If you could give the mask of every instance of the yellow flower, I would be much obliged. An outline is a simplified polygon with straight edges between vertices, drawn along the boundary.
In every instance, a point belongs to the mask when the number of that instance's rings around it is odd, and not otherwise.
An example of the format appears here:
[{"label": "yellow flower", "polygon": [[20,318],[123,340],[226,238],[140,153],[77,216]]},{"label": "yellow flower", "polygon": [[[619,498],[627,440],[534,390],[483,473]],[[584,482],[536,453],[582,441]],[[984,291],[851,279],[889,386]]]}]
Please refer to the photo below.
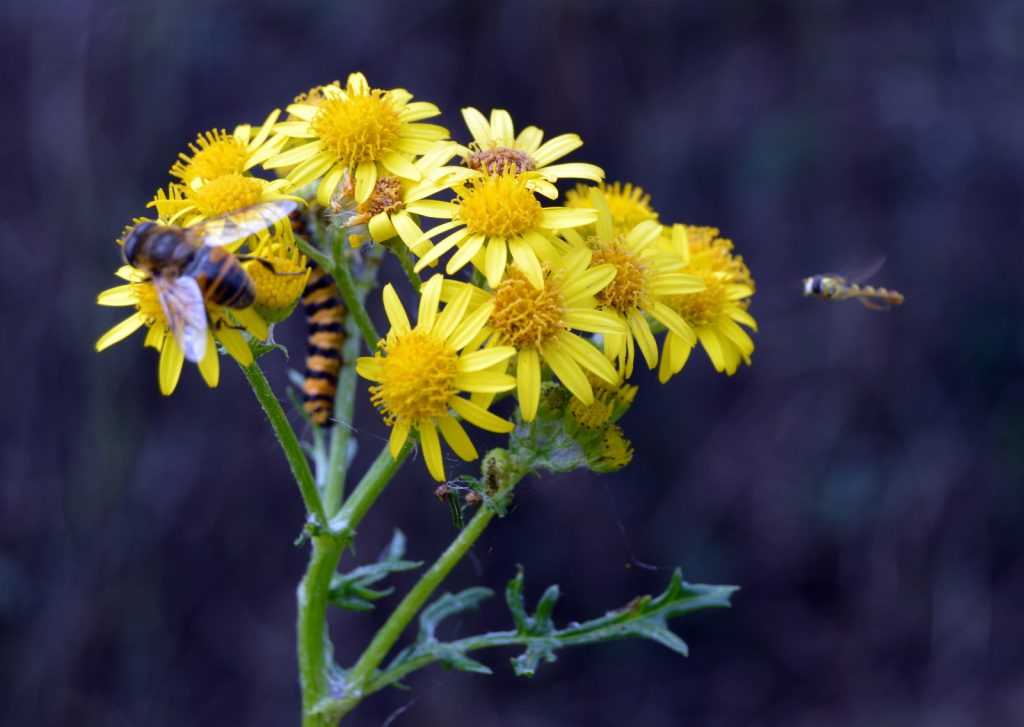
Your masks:
[{"label": "yellow flower", "polygon": [[188,145],[191,154],[181,153],[169,173],[187,186],[197,179],[210,179],[229,174],[240,174],[265,161],[279,150],[286,138],[269,136],[281,111],[276,110],[271,113],[260,127],[254,130],[249,124],[236,126],[231,135],[222,129],[215,129],[199,134],[195,142]]},{"label": "yellow flower", "polygon": [[591,461],[591,467],[597,472],[614,472],[622,469],[631,462],[634,452],[631,442],[625,437],[623,430],[618,425],[613,425],[607,428],[602,437],[600,450]]},{"label": "yellow flower", "polygon": [[487,339],[487,346],[511,346],[516,352],[516,388],[521,411],[525,421],[532,421],[536,415],[541,393],[542,366],[546,364],[567,389],[584,404],[594,403],[593,389],[586,373],[591,372],[614,386],[619,380],[618,372],[596,347],[572,330],[611,335],[625,335],[626,329],[614,314],[598,309],[597,294],[611,283],[616,273],[612,265],[591,266],[591,251],[584,246],[543,265],[542,287],[535,287],[517,266],[512,266],[509,275],[491,292],[457,281],[446,281],[443,297],[449,299],[470,292],[474,317],[483,316],[486,324],[480,332],[480,340]]},{"label": "yellow flower", "polygon": [[[278,200],[292,200],[302,203],[302,199],[292,194],[293,188],[290,182],[284,179],[268,181],[258,177],[234,173],[230,173],[207,180],[197,179],[182,190],[185,202],[170,219],[177,224],[190,225],[206,219],[263,203]],[[159,202],[155,200],[148,206],[155,206],[160,209]],[[285,225],[279,225],[283,230]]]},{"label": "yellow flower", "polygon": [[[732,375],[742,362],[749,364],[754,342],[740,324],[756,331],[756,320],[746,311],[755,288],[749,270],[740,257],[732,254],[732,242],[717,237],[718,229],[691,227],[677,224],[672,227],[671,241],[678,254],[678,270],[703,278],[706,288],[699,293],[673,298],[667,302],[692,328],[716,370]],[[689,358],[692,343],[682,340],[670,330],[664,341],[659,377],[663,383],[682,369]]]},{"label": "yellow flower", "polygon": [[290,232],[283,235],[264,235],[259,244],[253,248],[253,259],[242,264],[253,283],[255,291],[254,308],[262,318],[271,323],[282,321],[291,314],[303,293],[310,273],[305,256],[298,251]]},{"label": "yellow flower", "polygon": [[[602,182],[597,186],[605,196],[611,216],[614,234],[625,234],[637,224],[646,220],[658,220],[658,214],[650,205],[650,195],[645,193],[643,189],[630,183],[622,184],[617,181],[610,184]],[[588,209],[592,208],[590,191],[592,187],[579,183],[575,188],[566,192],[566,207]]]},{"label": "yellow flower", "polygon": [[416,181],[391,175],[379,176],[370,197],[360,204],[355,201],[355,183],[351,176],[346,174],[331,201],[334,224],[347,228],[350,241],[357,244],[368,237],[380,244],[397,236],[418,256],[431,248],[414,216],[435,217],[447,210],[445,203],[426,198],[454,185],[472,175],[469,169],[443,166],[455,155],[455,144],[438,141],[432,149],[413,163],[419,171],[422,178]]},{"label": "yellow flower", "polygon": [[704,288],[705,280],[694,275],[679,273],[679,259],[651,248],[662,234],[662,226],[651,220],[640,222],[624,234],[615,234],[610,210],[602,192],[596,188],[591,190],[592,207],[600,212],[596,224],[596,236],[584,241],[575,231],[568,231],[566,238],[579,244],[587,244],[594,250],[591,265],[611,264],[616,270],[615,280],[597,294],[598,300],[619,318],[629,332],[604,336],[605,353],[619,364],[627,378],[633,373],[636,343],[649,368],[654,368],[658,360],[657,344],[645,314],[684,340],[697,341],[693,331],[678,313],[666,304],[666,299],[691,294]]},{"label": "yellow flower", "polygon": [[593,210],[573,210],[562,207],[543,207],[530,187],[530,181],[540,179],[536,172],[515,173],[510,167],[499,174],[476,172],[470,179],[454,188],[458,196],[456,202],[435,204],[436,217],[451,220],[429,230],[423,239],[429,239],[446,232],[452,233],[422,255],[416,267],[417,272],[432,263],[456,246],[460,248],[448,261],[445,272],[453,274],[470,262],[483,271],[490,286],[494,289],[503,279],[510,254],[524,276],[537,288],[545,286],[541,262],[552,260],[565,245],[555,236],[556,232],[593,222],[598,214]]},{"label": "yellow flower", "polygon": [[476,338],[487,320],[477,313],[466,315],[471,294],[468,290],[447,304],[442,312],[438,313],[443,277],[435,275],[421,287],[417,326],[413,327],[392,285],[385,286],[383,293],[384,306],[391,328],[375,356],[358,358],[355,369],[359,375],[375,383],[370,389],[373,404],[380,410],[391,430],[389,446],[392,455],[397,456],[412,430],[418,431],[428,471],[436,480],[443,481],[445,477],[438,431],[457,455],[467,461],[478,458],[477,450],[454,414],[488,431],[507,433],[513,429],[512,425],[476,403],[459,396],[459,392],[494,393],[511,390],[516,385],[512,377],[489,370],[514,355],[515,350],[507,346],[466,353],[464,349]]},{"label": "yellow flower", "polygon": [[557,198],[557,192],[552,183],[562,178],[579,178],[597,182],[604,178],[604,171],[595,165],[586,163],[551,163],[583,145],[577,134],[562,134],[543,143],[543,132],[535,126],[528,126],[516,136],[509,112],[501,109],[492,109],[489,122],[479,110],[470,107],[462,109],[462,115],[474,140],[468,147],[459,147],[464,166],[489,174],[500,174],[509,168],[516,173],[535,171],[540,175],[530,184],[534,190],[552,199]]},{"label": "yellow flower", "polygon": [[265,168],[294,167],[287,177],[298,189],[320,178],[317,194],[319,202],[326,207],[346,171],[354,178],[355,198],[358,203],[365,202],[373,192],[378,177],[388,174],[417,181],[422,175],[409,158],[428,152],[435,141],[447,138],[448,131],[440,126],[415,122],[440,114],[435,105],[424,102],[411,102],[412,96],[403,89],[371,89],[362,73],[352,73],[343,90],[337,83],[320,87],[315,103],[296,103],[288,107],[288,114],[297,120],[278,123],[275,131],[284,137],[310,140],[305,143],[277,154],[265,164]]},{"label": "yellow flower", "polygon": [[[96,343],[96,350],[100,351],[124,339],[143,326],[149,328],[143,345],[157,349],[160,353],[158,376],[161,393],[169,396],[176,387],[184,361],[184,355],[169,328],[155,286],[139,271],[129,266],[124,266],[117,271],[117,276],[129,282],[101,292],[96,300],[100,306],[132,306],[136,309],[134,313],[105,333]],[[232,357],[245,367],[253,362],[252,353],[244,338],[234,325],[241,325],[259,340],[267,337],[266,323],[251,309],[229,309],[206,303],[206,309],[210,324],[207,331],[207,343],[204,357],[197,364],[201,375],[208,386],[215,387],[219,379],[219,360],[214,340],[220,342]]]}]

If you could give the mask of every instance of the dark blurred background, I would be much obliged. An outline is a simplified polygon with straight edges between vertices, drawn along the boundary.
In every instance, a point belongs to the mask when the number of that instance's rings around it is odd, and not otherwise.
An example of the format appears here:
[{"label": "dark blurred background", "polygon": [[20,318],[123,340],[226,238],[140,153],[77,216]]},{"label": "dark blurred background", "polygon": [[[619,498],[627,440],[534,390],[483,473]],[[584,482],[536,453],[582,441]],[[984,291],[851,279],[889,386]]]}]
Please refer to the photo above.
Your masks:
[{"label": "dark blurred background", "polygon": [[[753,364],[730,379],[716,374],[701,353],[665,388],[643,374],[638,403],[623,423],[637,448],[635,463],[620,474],[564,476],[524,482],[510,517],[495,526],[445,585],[452,590],[481,582],[499,590],[523,563],[531,602],[551,582],[562,583],[559,621],[589,618],[663,586],[675,564],[693,581],[740,584],[733,610],[705,612],[677,623],[693,654],[685,660],[651,643],[620,642],[564,653],[530,682],[512,676],[506,651],[482,654],[496,676],[448,674],[436,666],[363,703],[352,724],[601,725],[1024,725],[1024,339],[1021,326],[1024,129],[1024,6],[1017,0],[949,3],[728,0],[714,3],[562,1],[414,2],[171,3],[3,2],[0,61],[3,70],[0,377],[0,723],[14,725],[296,725],[299,703],[293,640],[295,590],[307,553],[294,545],[304,514],[280,452],[239,370],[225,363],[220,388],[210,391],[190,366],[173,398],[158,395],[155,354],[137,336],[99,355],[93,342],[126,312],[94,306],[97,292],[116,283],[117,234],[167,180],[167,169],[198,131],[261,119],[304,89],[362,69],[375,87],[403,87],[440,105],[454,137],[466,140],[459,107],[509,108],[518,127],[533,122],[550,134],[578,131],[587,145],[574,155],[649,190],[663,220],[715,225],[735,240],[759,283],[752,310],[760,324]],[[453,534],[448,514],[418,461],[394,484],[360,531],[358,563],[373,559],[396,523],[409,535],[411,557],[431,560]],[[878,257],[889,260],[873,281],[905,292],[906,306],[886,313],[801,299],[799,278]],[[339,617],[334,629],[339,660],[348,664],[368,639],[381,614]],[[289,367],[301,368],[302,322],[295,318],[278,332],[293,354],[264,359],[282,397]],[[365,402],[358,414],[359,469],[378,451],[385,428]],[[457,624],[459,634],[510,623],[497,602]]]}]

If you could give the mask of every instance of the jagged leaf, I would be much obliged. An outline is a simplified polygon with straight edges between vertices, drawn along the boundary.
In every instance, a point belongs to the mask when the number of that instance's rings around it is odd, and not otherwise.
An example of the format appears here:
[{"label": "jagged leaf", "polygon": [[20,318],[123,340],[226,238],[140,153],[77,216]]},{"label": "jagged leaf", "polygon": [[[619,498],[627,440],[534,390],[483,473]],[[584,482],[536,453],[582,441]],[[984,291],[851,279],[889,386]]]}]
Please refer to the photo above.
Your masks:
[{"label": "jagged leaf", "polygon": [[727,586],[692,585],[684,582],[680,570],[676,569],[666,590],[657,597],[643,596],[635,599],[624,607],[581,624],[571,624],[563,629],[555,629],[551,614],[560,593],[556,584],[546,590],[532,616],[527,614],[523,605],[523,574],[521,568],[516,577],[507,585],[506,598],[521,641],[526,647],[524,653],[510,660],[517,675],[532,676],[541,661],[552,662],[556,657],[555,651],[560,648],[631,637],[652,640],[684,656],[688,654],[687,644],[668,627],[668,620],[702,608],[729,605],[729,599],[735,588]]},{"label": "jagged leaf", "polygon": [[420,616],[420,629],[417,643],[427,643],[436,639],[435,633],[439,624],[446,619],[459,613],[477,608],[478,604],[493,595],[493,590],[483,587],[472,587],[456,594],[446,593],[429,606],[423,610]]},{"label": "jagged leaf", "polygon": [[393,593],[393,588],[374,589],[370,587],[393,573],[411,570],[421,566],[423,562],[402,560],[405,550],[405,536],[401,531],[396,529],[392,539],[376,563],[360,566],[347,573],[338,573],[333,576],[328,596],[330,602],[343,609],[357,611],[367,611],[374,608],[373,602]]},{"label": "jagged leaf", "polygon": [[487,588],[472,588],[455,595],[445,594],[422,613],[418,640],[398,654],[386,670],[378,675],[375,688],[396,683],[400,677],[437,659],[449,668],[488,673],[487,667],[468,657],[468,652],[483,648],[518,645],[526,648],[521,655],[510,659],[516,675],[532,676],[541,662],[555,662],[558,649],[632,637],[648,639],[685,656],[687,651],[686,643],[669,628],[670,620],[698,610],[714,607],[728,607],[736,587],[685,583],[678,568],[674,571],[667,588],[657,596],[640,596],[622,607],[582,623],[573,622],[561,629],[555,627],[552,615],[559,596],[558,586],[554,585],[545,590],[532,615],[527,611],[524,598],[524,578],[521,566],[516,575],[506,586],[505,597],[515,626],[515,630],[486,633],[444,643],[436,640],[436,625],[449,616],[475,607],[492,593]]}]

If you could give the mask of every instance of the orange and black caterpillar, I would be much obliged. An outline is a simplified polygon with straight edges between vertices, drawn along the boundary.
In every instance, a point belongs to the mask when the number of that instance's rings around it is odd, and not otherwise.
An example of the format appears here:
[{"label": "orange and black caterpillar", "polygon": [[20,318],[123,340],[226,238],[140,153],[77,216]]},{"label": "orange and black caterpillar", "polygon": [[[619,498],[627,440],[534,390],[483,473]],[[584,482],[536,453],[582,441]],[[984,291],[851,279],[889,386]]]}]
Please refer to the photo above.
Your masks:
[{"label": "orange and black caterpillar", "polygon": [[[334,280],[317,266],[311,263],[311,271],[301,301],[309,329],[305,376],[303,386],[303,398],[304,406],[311,420],[321,427],[330,427],[339,372],[342,364],[342,347],[346,337],[345,328],[346,310]],[[297,235],[305,235],[305,220],[301,217],[292,216],[292,225]]]}]

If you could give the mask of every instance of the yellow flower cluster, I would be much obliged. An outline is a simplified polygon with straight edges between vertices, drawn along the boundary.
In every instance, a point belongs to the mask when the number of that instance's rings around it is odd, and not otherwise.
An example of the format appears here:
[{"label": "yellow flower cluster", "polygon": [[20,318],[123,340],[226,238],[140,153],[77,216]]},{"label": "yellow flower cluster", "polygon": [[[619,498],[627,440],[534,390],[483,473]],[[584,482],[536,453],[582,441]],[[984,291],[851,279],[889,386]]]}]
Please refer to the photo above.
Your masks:
[{"label": "yellow flower cluster", "polygon": [[[608,466],[627,463],[633,451],[612,421],[611,409],[630,404],[636,388],[626,383],[640,360],[664,382],[683,368],[694,345],[701,344],[716,370],[731,374],[752,355],[753,343],[744,328],[757,328],[747,309],[754,290],[748,267],[716,229],[663,224],[644,190],[631,184],[604,184],[604,171],[589,163],[562,161],[583,144],[575,133],[547,138],[537,126],[516,129],[507,111],[461,110],[471,141],[460,145],[443,126],[424,122],[441,112],[402,89],[373,89],[361,73],[352,73],[346,81],[315,87],[259,126],[201,133],[171,168],[172,183],[153,198],[158,230],[173,229],[207,243],[192,255],[211,265],[209,226],[231,227],[240,210],[260,210],[263,222],[225,245],[220,257],[237,261],[244,243],[249,260],[240,267],[251,291],[230,301],[195,260],[170,272],[140,253],[144,221],[124,236],[126,284],[100,294],[100,304],[134,306],[137,312],[99,339],[101,349],[147,325],[146,344],[160,349],[160,389],[173,391],[185,357],[195,361],[208,384],[217,383],[215,340],[244,365],[253,360],[239,327],[262,339],[268,324],[289,315],[307,278],[305,260],[298,253],[283,214],[307,203],[325,210],[331,225],[353,243],[400,241],[413,257],[412,272],[445,266],[420,286],[417,322],[412,326],[394,285],[385,285],[383,302],[391,327],[374,352],[358,360],[356,372],[372,382],[371,399],[391,428],[391,450],[396,455],[412,433],[417,433],[430,474],[440,481],[445,477],[440,438],[463,460],[478,456],[460,421],[496,432],[509,432],[513,425],[488,410],[498,397],[514,392],[522,422],[536,418],[544,381],[557,379],[574,397],[567,407],[582,428],[604,433]],[[179,283],[191,276],[202,295],[203,325],[192,331],[179,298],[191,300]],[[583,180],[557,206],[560,180]],[[200,332],[210,345],[196,345]],[[256,168],[275,173],[258,177]]]}]

